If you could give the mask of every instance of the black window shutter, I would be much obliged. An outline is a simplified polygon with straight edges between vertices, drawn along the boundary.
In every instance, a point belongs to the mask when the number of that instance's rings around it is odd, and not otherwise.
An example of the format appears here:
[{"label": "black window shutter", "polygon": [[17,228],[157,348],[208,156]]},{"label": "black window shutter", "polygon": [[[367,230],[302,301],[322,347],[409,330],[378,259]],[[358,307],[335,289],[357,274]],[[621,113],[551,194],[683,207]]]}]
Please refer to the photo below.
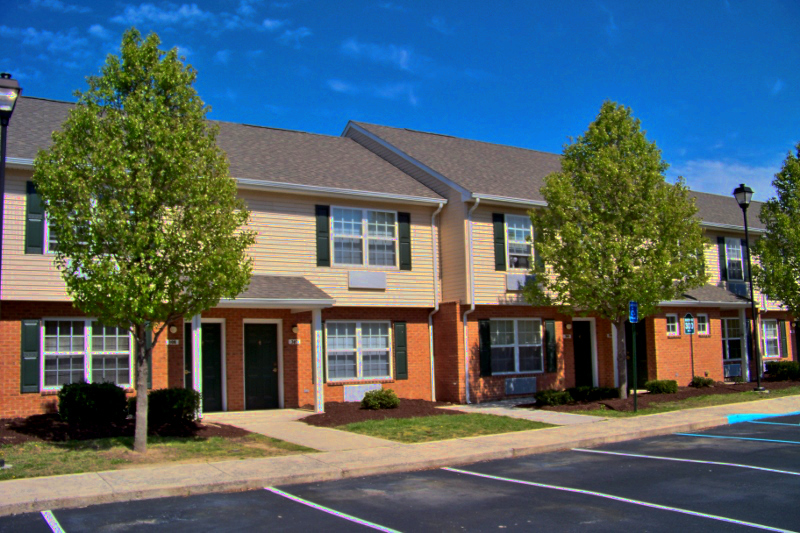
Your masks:
[{"label": "black window shutter", "polygon": [[741,241],[742,258],[743,280],[746,282],[750,281],[750,279],[747,260],[749,251],[747,242],[744,238]]},{"label": "black window shutter", "polygon": [[193,356],[192,333],[192,326],[191,322],[184,322],[184,388],[189,389],[193,389],[193,384],[192,380],[193,374]]},{"label": "black window shutter", "polygon": [[331,265],[330,254],[330,226],[329,222],[330,212],[330,207],[326,205],[316,205],[315,209],[316,217],[316,236],[317,258],[317,266],[328,267]]},{"label": "black window shutter", "polygon": [[495,267],[495,271],[506,271],[506,256],[505,233],[505,218],[503,213],[493,213],[492,216],[494,237]]},{"label": "black window shutter", "polygon": [[410,213],[406,213],[398,212],[398,233],[399,255],[399,270],[412,270],[411,247]]},{"label": "black window shutter", "polygon": [[394,322],[394,329],[395,356],[396,378],[398,380],[408,380],[407,327],[406,322]]},{"label": "black window shutter", "polygon": [[717,237],[718,249],[719,264],[720,272],[720,276],[722,281],[726,281],[728,279],[727,268],[727,264],[725,242],[725,237]]},{"label": "black window shutter", "polygon": [[40,195],[37,193],[33,182],[29,181],[26,184],[26,219],[25,242],[25,254],[44,254],[44,221],[45,217],[44,210]]},{"label": "black window shutter", "polygon": [[152,359],[153,336],[152,331],[148,329],[146,333],[145,342],[145,347],[151,349],[151,353],[148,362],[148,382],[147,386],[149,390],[153,388],[152,373],[152,365],[153,357]]},{"label": "black window shutter", "polygon": [[539,253],[538,244],[540,236],[540,231],[537,227],[533,227],[533,250],[534,264],[537,271],[544,271],[544,263]]},{"label": "black window shutter", "polygon": [[480,369],[480,376],[492,376],[491,357],[491,335],[490,320],[479,320],[479,347]]},{"label": "black window shutter", "polygon": [[40,386],[39,379],[40,375],[39,371],[40,367],[40,333],[38,320],[23,320],[21,323],[21,366],[20,370],[21,388],[21,393],[32,393],[39,392]]},{"label": "black window shutter", "polygon": [[546,372],[557,372],[557,356],[556,349],[555,326],[555,320],[544,320],[545,332],[544,337],[544,341],[546,352]]},{"label": "black window shutter", "polygon": [[778,329],[778,333],[780,338],[780,358],[788,358],[789,354],[788,351],[787,334],[786,336],[785,320],[777,320]]}]

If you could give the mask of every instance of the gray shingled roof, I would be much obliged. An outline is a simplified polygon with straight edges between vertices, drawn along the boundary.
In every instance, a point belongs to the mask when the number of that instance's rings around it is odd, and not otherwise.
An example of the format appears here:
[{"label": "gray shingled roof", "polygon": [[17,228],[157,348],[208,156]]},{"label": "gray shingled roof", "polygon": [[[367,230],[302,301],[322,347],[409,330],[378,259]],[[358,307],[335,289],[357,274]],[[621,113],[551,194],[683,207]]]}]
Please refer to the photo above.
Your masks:
[{"label": "gray shingled roof", "polygon": [[[353,123],[381,138],[411,157],[419,161],[472,193],[483,194],[537,201],[543,201],[540,190],[547,175],[561,170],[560,161],[561,155],[431,133],[358,122]],[[742,214],[732,195],[717,195],[692,191],[692,195],[696,198],[700,217],[706,222],[739,226],[743,226]],[[762,204],[754,201],[748,212],[748,223],[751,228],[764,228],[757,216]]]},{"label": "gray shingled roof", "polygon": [[331,296],[303,277],[295,276],[277,276],[253,275],[247,289],[238,295],[236,299],[275,299],[298,300],[334,300]]},{"label": "gray shingled roof", "polygon": [[724,288],[709,284],[703,286],[689,291],[683,295],[685,300],[690,301],[725,303],[750,303],[749,299],[737,295]]},{"label": "gray shingled roof", "polygon": [[[217,143],[228,154],[231,175],[235,177],[284,183],[315,186],[437,199],[442,198],[422,184],[348,138],[321,135],[224,122],[219,122],[220,130]],[[51,143],[51,133],[60,128],[73,104],[37,98],[24,97],[19,100],[9,128],[8,157],[33,159],[39,149],[48,147]]]}]

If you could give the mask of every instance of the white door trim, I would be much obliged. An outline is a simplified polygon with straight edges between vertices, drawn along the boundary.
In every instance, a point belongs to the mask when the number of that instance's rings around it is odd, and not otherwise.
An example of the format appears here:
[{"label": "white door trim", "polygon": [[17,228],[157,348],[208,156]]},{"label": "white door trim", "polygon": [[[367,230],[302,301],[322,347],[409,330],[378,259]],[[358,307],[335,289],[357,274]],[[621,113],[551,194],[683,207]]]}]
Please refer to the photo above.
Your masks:
[{"label": "white door trim", "polygon": [[[598,366],[597,344],[596,327],[596,319],[592,317],[573,317],[572,322],[581,321],[590,322],[590,336],[592,355],[591,363],[592,365],[592,373],[593,387],[599,387]],[[573,333],[573,348],[574,346],[574,331]],[[573,350],[573,358],[574,356],[574,348]]]},{"label": "white door trim", "polygon": [[243,400],[243,404],[246,411],[246,389],[245,356],[245,326],[248,324],[277,324],[277,340],[278,386],[278,396],[279,404],[278,408],[283,409],[285,405],[284,392],[284,377],[283,342],[282,335],[283,323],[283,319],[244,319],[242,327],[242,351]]}]

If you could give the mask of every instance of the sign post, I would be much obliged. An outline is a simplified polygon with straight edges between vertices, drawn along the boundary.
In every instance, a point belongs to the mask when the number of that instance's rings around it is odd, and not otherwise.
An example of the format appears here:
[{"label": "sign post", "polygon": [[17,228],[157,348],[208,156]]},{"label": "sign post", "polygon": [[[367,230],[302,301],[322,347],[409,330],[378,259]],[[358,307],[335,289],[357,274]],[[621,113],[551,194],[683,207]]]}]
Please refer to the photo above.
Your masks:
[{"label": "sign post", "polygon": [[638,302],[634,301],[629,301],[629,321],[632,325],[632,364],[633,376],[632,376],[634,400],[634,412],[637,412],[638,402],[637,387],[638,389],[637,369],[636,340],[636,325],[638,322]]},{"label": "sign post", "polygon": [[693,315],[691,313],[687,313],[684,318],[684,333],[690,337],[691,368],[692,379],[694,379],[695,374],[694,367],[693,344],[693,335],[695,332],[695,323]]}]

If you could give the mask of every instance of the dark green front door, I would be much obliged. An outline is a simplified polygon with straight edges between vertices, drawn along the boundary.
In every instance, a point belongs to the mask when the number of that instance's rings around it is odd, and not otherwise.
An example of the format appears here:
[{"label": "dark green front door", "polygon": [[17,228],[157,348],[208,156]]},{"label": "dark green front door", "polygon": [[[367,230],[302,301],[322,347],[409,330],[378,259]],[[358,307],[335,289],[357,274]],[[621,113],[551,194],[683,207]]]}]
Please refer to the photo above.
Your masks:
[{"label": "dark green front door", "polygon": [[222,398],[222,329],[220,323],[202,323],[202,398],[204,412],[221,411],[223,407]]},{"label": "dark green front door", "polygon": [[245,409],[267,409],[279,407],[278,388],[278,363],[277,324],[245,324]]},{"label": "dark green front door", "polygon": [[[646,324],[643,320],[636,324],[636,350],[637,372],[637,389],[644,389],[644,384],[648,381],[647,348]],[[633,344],[633,326],[630,322],[626,322],[625,326],[626,330],[626,349],[628,390],[632,390],[633,378],[632,348]]]}]

